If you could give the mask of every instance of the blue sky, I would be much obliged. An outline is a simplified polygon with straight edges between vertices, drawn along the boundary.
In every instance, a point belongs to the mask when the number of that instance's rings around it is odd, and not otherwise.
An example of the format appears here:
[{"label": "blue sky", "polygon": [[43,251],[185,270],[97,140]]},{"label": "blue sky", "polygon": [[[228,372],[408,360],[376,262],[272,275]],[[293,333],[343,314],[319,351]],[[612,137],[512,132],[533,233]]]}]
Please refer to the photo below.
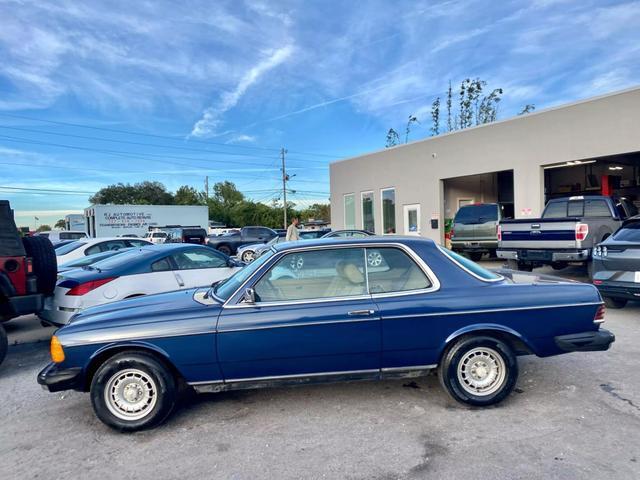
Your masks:
[{"label": "blue sky", "polygon": [[454,86],[467,77],[482,77],[490,87],[505,89],[499,116],[507,119],[529,102],[539,109],[637,85],[640,72],[640,1],[565,0],[503,1],[311,1],[93,2],[0,0],[0,197],[10,199],[20,223],[33,225],[33,215],[48,223],[87,206],[89,193],[111,183],[161,180],[171,191],[184,184],[202,188],[206,174],[212,183],[229,178],[254,199],[267,202],[278,195],[278,148],[287,147],[293,200],[300,205],[328,199],[328,162],[383,147],[388,127],[402,130],[410,113],[420,118],[409,139],[428,136],[430,103],[445,91],[450,79]]}]

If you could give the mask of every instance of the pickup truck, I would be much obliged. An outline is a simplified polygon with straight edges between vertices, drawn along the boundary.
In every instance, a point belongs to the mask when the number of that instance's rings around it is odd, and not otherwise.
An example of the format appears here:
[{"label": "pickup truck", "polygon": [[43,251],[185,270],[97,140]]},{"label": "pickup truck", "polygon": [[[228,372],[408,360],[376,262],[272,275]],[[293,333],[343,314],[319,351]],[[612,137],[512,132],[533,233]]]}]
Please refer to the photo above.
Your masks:
[{"label": "pickup truck", "polygon": [[616,231],[625,219],[638,213],[636,207],[626,199],[606,196],[596,195],[592,196],[575,196],[553,199],[547,203],[541,218],[531,219],[501,220],[498,227],[498,245],[497,256],[508,261],[508,266],[513,269],[529,271],[538,266],[549,265],[558,270],[564,268],[570,263],[579,263],[590,266],[592,248]]},{"label": "pickup truck", "polygon": [[270,228],[257,226],[248,226],[242,228],[240,231],[219,236],[209,236],[206,242],[208,246],[212,247],[229,256],[236,255],[238,248],[245,245],[254,244],[265,243],[277,236],[276,232]]}]

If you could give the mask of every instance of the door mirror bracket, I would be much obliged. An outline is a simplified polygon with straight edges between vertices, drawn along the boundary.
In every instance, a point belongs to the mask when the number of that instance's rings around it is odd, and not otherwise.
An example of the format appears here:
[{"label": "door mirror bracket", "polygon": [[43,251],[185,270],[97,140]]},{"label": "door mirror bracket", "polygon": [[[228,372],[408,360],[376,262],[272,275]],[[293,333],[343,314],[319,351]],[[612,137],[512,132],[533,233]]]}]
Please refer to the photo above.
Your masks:
[{"label": "door mirror bracket", "polygon": [[255,304],[256,302],[255,294],[255,290],[252,288],[246,288],[242,297],[242,303],[249,304]]}]

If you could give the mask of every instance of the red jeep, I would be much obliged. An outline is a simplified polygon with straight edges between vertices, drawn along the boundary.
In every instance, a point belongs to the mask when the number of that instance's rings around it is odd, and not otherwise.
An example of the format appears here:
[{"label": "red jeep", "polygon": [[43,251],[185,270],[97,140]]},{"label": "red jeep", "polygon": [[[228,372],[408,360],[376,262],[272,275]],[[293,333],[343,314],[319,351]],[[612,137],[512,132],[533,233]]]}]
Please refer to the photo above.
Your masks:
[{"label": "red jeep", "polygon": [[16,227],[13,214],[8,201],[0,199],[0,364],[4,359],[7,352],[8,342],[3,323],[17,316],[39,312],[43,307],[44,297],[52,294],[56,283],[57,269],[55,251],[50,241],[44,237],[27,237],[21,238]]}]

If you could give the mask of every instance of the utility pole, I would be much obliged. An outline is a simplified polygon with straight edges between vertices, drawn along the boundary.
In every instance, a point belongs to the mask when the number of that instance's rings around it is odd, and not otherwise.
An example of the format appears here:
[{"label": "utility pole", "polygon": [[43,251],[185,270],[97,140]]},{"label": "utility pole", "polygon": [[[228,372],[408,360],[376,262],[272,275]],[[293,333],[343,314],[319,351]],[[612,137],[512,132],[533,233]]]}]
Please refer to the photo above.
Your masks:
[{"label": "utility pole", "polygon": [[286,229],[288,225],[287,218],[287,192],[286,183],[288,179],[286,172],[285,155],[288,151],[283,147],[281,149],[282,171],[283,196],[284,204],[284,228]]},{"label": "utility pole", "polygon": [[208,205],[209,193],[209,185],[208,176],[205,176],[205,184],[204,182],[205,190],[205,199]]}]

